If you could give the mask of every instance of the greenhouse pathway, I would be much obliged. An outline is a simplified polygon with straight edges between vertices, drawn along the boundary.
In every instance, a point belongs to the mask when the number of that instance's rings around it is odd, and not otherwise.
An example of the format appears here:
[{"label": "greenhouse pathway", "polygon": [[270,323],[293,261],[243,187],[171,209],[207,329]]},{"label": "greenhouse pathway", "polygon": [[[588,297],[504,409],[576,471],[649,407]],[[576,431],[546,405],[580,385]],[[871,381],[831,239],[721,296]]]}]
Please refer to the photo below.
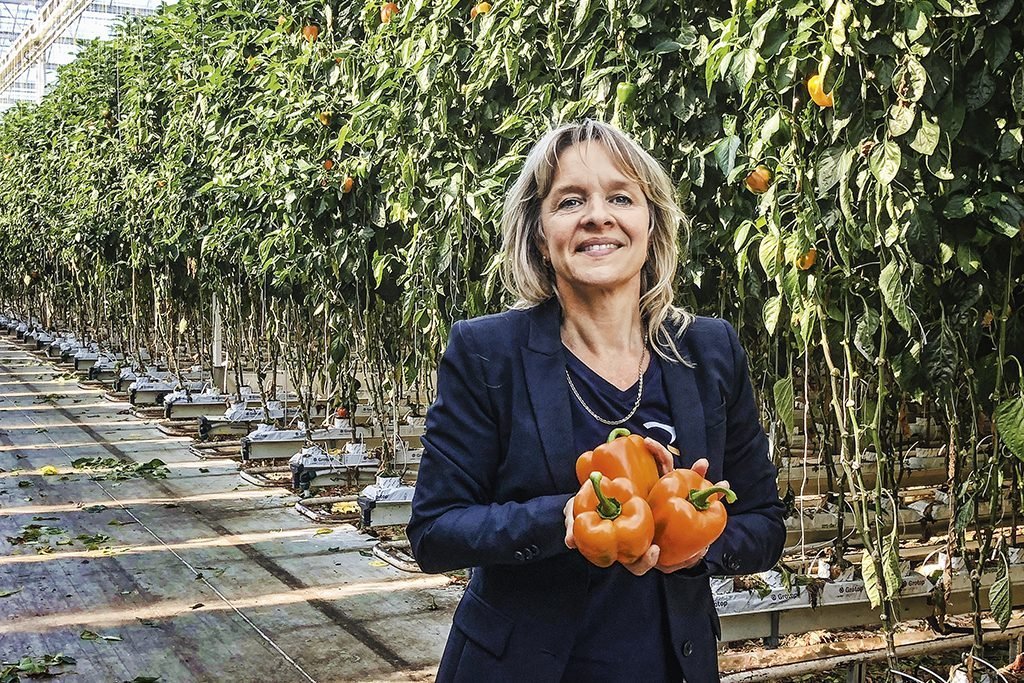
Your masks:
[{"label": "greenhouse pathway", "polygon": [[[291,509],[295,498],[283,489],[259,488],[240,482],[234,462],[200,461],[188,452],[188,440],[165,437],[154,425],[127,414],[127,404],[109,402],[6,339],[0,337],[0,657],[4,662],[63,653],[76,663],[54,668],[62,681],[115,682],[158,677],[162,683],[205,682],[431,681],[462,589],[447,577],[400,572],[369,555],[374,539],[347,525],[320,530]],[[141,464],[158,457],[169,468],[166,478],[134,477],[122,467],[88,471],[71,466],[79,458],[116,459]]]}]

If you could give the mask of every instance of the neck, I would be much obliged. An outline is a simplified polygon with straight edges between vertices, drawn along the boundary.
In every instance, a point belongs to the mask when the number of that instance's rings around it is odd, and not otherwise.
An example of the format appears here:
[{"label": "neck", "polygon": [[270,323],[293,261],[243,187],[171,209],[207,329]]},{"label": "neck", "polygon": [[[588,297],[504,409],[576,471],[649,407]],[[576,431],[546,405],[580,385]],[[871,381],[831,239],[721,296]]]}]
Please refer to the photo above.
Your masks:
[{"label": "neck", "polygon": [[584,296],[570,288],[558,289],[563,315],[561,327],[562,340],[572,349],[582,351],[597,357],[633,357],[641,353],[645,343],[645,339],[639,305],[639,282],[635,291],[591,294]]}]

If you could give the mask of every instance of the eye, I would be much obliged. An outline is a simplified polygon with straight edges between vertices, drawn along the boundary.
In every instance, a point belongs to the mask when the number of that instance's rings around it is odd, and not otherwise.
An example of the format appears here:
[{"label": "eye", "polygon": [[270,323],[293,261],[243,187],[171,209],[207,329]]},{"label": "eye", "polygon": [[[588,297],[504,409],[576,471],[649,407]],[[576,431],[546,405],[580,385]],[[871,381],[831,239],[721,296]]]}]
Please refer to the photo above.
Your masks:
[{"label": "eye", "polygon": [[612,202],[619,205],[626,206],[632,204],[632,200],[629,196],[625,195],[617,195],[612,198]]},{"label": "eye", "polygon": [[558,209],[564,209],[573,208],[581,203],[579,199],[574,197],[567,197],[559,202],[557,206]]}]

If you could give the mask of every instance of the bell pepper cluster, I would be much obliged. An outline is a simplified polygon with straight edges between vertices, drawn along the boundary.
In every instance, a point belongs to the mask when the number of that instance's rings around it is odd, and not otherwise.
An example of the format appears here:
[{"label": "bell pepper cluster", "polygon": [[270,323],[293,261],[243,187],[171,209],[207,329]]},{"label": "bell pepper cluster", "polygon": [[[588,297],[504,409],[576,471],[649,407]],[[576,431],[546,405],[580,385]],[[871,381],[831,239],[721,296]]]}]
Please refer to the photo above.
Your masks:
[{"label": "bell pepper cluster", "polygon": [[669,568],[691,558],[718,538],[725,529],[728,514],[722,501],[735,502],[735,493],[727,488],[716,486],[691,469],[676,469],[659,478],[656,461],[641,437],[630,433],[627,429],[619,428],[612,431],[604,444],[582,454],[576,462],[576,475],[582,487],[573,500],[573,536],[580,553],[596,566],[607,567],[617,561],[628,564],[638,561],[653,543],[660,547],[658,568]]}]

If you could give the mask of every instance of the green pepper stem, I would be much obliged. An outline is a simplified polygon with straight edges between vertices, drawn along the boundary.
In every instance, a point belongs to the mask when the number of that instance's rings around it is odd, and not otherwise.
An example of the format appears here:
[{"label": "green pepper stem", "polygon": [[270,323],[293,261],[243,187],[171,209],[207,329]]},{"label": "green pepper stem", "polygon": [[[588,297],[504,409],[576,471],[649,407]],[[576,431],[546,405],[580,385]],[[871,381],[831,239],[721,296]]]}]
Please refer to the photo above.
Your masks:
[{"label": "green pepper stem", "polygon": [[611,431],[607,439],[606,443],[610,443],[620,436],[627,436],[631,434],[629,430],[625,428],[617,428]]},{"label": "green pepper stem", "polygon": [[599,472],[594,472],[589,476],[599,503],[596,510],[602,518],[612,520],[617,518],[621,513],[621,503],[614,498],[608,498],[602,493],[601,486],[602,474]]},{"label": "green pepper stem", "polygon": [[736,502],[737,496],[731,489],[718,486],[714,486],[703,490],[691,489],[688,499],[696,509],[702,511],[707,510],[710,504],[708,499],[712,494],[720,493],[724,495],[727,502],[732,503]]}]

